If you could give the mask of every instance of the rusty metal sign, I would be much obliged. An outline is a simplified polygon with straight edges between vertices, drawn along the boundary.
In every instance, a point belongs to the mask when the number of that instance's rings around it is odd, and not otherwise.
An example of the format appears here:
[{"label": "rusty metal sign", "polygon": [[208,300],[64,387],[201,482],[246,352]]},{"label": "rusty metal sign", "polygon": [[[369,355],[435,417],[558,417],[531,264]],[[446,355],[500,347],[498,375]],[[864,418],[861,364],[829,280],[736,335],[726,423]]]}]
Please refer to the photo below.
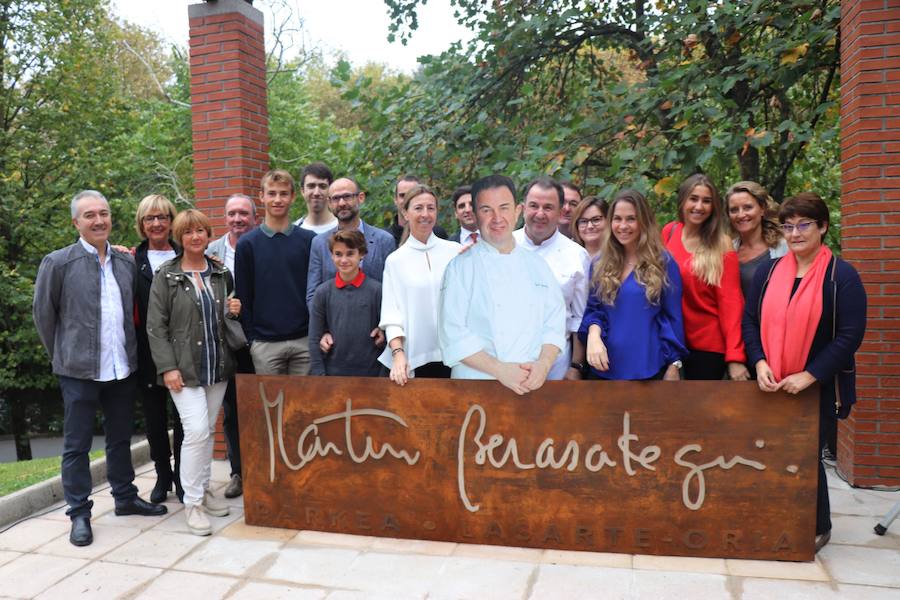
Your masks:
[{"label": "rusty metal sign", "polygon": [[754,382],[549,382],[539,391],[520,397],[493,381],[414,380],[402,388],[385,379],[238,375],[245,514],[247,524],[390,537],[604,552],[790,560],[813,560],[817,466],[818,390],[814,387],[797,396],[761,393]]}]

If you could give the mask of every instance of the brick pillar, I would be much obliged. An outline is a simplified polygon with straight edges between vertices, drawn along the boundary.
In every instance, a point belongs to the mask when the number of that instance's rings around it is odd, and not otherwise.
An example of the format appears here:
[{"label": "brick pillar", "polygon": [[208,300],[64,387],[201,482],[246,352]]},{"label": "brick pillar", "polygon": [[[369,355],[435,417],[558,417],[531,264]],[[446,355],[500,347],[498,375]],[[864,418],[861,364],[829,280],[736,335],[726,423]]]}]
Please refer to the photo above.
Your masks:
[{"label": "brick pillar", "polygon": [[[214,223],[216,237],[225,232],[223,215],[225,202],[232,193],[243,193],[255,199],[261,177],[269,168],[268,145],[268,126],[263,14],[243,0],[218,0],[214,2],[189,5],[192,124],[195,206],[208,214]],[[221,413],[217,425],[214,452],[215,458],[226,458]]]},{"label": "brick pillar", "polygon": [[841,5],[841,75],[842,246],[844,257],[859,270],[866,288],[869,305],[867,334],[857,357],[857,385],[858,401],[850,417],[840,424],[838,466],[852,484],[858,486],[900,486],[900,3],[895,0],[845,0]]}]

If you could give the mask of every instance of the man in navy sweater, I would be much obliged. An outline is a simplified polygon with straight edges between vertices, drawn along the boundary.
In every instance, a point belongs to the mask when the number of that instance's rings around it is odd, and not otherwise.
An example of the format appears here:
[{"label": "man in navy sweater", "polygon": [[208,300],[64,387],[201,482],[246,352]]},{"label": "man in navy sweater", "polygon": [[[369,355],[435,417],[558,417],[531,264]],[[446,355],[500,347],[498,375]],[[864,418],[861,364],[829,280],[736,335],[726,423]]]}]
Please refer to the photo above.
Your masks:
[{"label": "man in navy sweater", "polygon": [[274,170],[265,174],[261,181],[260,199],[265,209],[265,221],[259,227],[241,237],[236,248],[235,263],[236,295],[242,302],[241,320],[251,346],[250,350],[256,374],[308,375],[310,368],[308,341],[309,315],[306,300],[306,294],[311,246],[315,234],[291,223],[289,216],[296,194],[292,176],[284,170]]}]

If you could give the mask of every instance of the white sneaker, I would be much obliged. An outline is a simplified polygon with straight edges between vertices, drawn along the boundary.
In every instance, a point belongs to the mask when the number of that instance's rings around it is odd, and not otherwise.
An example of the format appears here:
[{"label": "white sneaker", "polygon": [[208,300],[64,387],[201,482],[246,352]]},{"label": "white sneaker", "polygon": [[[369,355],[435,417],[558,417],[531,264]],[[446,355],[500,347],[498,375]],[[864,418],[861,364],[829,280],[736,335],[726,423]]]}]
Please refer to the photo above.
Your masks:
[{"label": "white sneaker", "polygon": [[211,534],[211,525],[201,505],[187,505],[185,508],[186,524],[191,533],[201,536],[206,536]]},{"label": "white sneaker", "polygon": [[219,517],[227,516],[230,511],[228,504],[223,500],[214,496],[209,490],[206,490],[203,498],[202,505],[207,514]]}]

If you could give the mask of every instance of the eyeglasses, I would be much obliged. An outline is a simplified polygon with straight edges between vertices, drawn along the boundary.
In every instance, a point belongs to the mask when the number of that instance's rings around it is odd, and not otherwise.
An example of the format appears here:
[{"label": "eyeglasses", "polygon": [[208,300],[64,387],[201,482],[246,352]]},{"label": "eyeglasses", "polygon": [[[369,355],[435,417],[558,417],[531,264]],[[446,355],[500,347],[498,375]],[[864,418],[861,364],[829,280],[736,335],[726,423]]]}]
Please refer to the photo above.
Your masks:
[{"label": "eyeglasses", "polygon": [[349,200],[358,197],[360,193],[350,193],[335,195],[330,196],[330,200],[336,203]]},{"label": "eyeglasses", "polygon": [[600,227],[605,220],[605,218],[601,216],[597,216],[589,219],[580,218],[576,220],[576,226],[579,228],[586,228],[589,224],[596,228],[596,227]]},{"label": "eyeglasses", "polygon": [[816,221],[805,221],[797,224],[796,225],[787,223],[781,224],[781,229],[784,235],[790,235],[796,230],[802,234],[804,234],[814,225],[816,225]]},{"label": "eyeglasses", "polygon": [[142,222],[149,225],[156,221],[163,223],[168,223],[170,220],[170,216],[165,214],[161,215],[147,215],[142,218]]}]

